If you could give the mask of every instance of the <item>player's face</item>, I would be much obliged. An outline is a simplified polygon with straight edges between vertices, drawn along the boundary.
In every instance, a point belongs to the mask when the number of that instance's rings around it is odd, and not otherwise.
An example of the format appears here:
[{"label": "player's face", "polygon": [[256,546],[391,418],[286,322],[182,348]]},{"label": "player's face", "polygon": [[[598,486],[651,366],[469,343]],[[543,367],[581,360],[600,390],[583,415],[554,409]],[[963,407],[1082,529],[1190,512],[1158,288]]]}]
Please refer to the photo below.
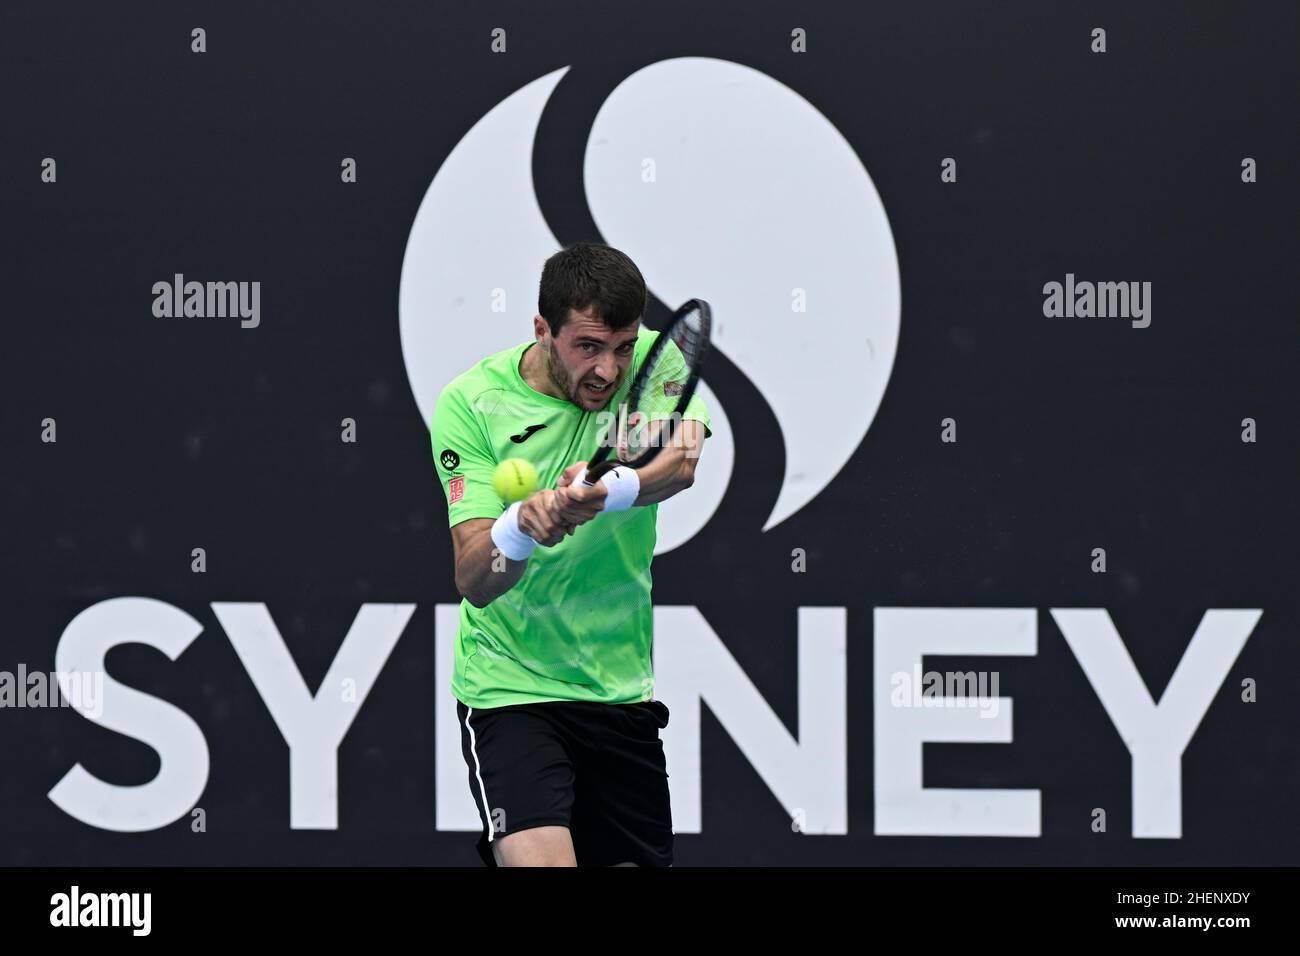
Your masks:
[{"label": "player's face", "polygon": [[547,350],[549,375],[556,387],[580,408],[589,411],[604,409],[630,370],[640,325],[639,321],[623,329],[612,330],[592,314],[590,308],[585,314],[571,310],[569,319],[555,335],[547,335],[550,346]]}]

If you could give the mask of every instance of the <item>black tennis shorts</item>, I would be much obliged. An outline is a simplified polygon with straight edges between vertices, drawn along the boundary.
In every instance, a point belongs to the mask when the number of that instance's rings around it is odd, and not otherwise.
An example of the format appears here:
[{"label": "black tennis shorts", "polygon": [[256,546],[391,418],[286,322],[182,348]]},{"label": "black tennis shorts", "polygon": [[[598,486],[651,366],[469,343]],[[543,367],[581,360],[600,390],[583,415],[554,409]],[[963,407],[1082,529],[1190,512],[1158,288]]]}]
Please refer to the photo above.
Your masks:
[{"label": "black tennis shorts", "polygon": [[462,743],[472,793],[484,826],[477,851],[488,866],[496,866],[491,843],[511,833],[540,826],[555,825],[569,828],[579,866],[605,866],[628,862],[643,866],[671,866],[673,858],[673,839],[666,758],[658,732],[668,724],[669,710],[661,701],[622,704],[570,701],[552,701],[474,710],[457,701]]}]

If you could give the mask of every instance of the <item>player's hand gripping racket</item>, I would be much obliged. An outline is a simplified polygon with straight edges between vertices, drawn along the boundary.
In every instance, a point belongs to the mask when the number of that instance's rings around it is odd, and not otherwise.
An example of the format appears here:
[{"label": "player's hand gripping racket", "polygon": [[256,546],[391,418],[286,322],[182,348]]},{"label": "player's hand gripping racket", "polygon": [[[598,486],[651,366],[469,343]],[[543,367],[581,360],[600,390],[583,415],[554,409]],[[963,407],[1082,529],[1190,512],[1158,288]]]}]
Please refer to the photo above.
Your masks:
[{"label": "player's hand gripping racket", "polygon": [[644,467],[672,442],[681,425],[682,414],[694,393],[711,338],[711,308],[704,300],[692,299],[681,306],[652,345],[633,381],[625,399],[616,410],[616,418],[596,452],[590,457],[583,482],[591,487],[607,472],[621,465],[637,469]]}]

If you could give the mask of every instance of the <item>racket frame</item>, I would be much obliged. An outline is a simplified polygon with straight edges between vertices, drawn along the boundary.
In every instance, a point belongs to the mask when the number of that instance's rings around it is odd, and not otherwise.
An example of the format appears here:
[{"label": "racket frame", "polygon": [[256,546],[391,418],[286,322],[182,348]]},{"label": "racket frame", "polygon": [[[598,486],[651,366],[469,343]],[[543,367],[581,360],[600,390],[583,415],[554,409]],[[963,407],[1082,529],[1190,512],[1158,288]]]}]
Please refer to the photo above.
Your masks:
[{"label": "racket frame", "polygon": [[[661,351],[672,342],[671,331],[691,313],[698,311],[703,328],[703,335],[697,358],[683,387],[673,412],[665,421],[666,427],[653,444],[634,462],[626,462],[609,456],[625,441],[629,403],[625,402],[619,408],[618,423],[613,445],[606,439],[588,461],[584,483],[591,487],[607,472],[620,465],[638,469],[650,463],[672,439],[683,413],[694,394],[702,366],[711,342],[711,308],[705,300],[691,299],[678,308],[667,325],[654,342],[638,373],[638,378],[655,365]],[[639,383],[634,381],[629,397]]]}]

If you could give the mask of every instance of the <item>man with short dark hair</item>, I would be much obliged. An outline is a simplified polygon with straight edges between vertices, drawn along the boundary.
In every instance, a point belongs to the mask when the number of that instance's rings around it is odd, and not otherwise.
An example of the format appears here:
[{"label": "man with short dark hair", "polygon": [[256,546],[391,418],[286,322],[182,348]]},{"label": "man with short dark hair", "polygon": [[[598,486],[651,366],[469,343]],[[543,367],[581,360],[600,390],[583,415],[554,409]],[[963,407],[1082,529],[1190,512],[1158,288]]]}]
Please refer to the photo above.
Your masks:
[{"label": "man with short dark hair", "polygon": [[[478,851],[488,865],[672,865],[672,832],[667,775],[659,732],[668,723],[668,708],[653,698],[651,574],[657,503],[691,486],[710,418],[698,395],[686,406],[679,437],[643,469],[616,468],[591,487],[575,480],[609,425],[609,409],[617,409],[657,334],[641,327],[647,295],[643,275],[628,256],[605,245],[580,243],[554,254],[543,266],[533,340],[490,356],[449,383],[439,396],[431,427],[432,448],[449,509],[457,588],[462,597],[453,682],[470,785],[484,828]],[[492,488],[493,470],[505,458],[527,458],[539,472],[539,491],[507,508]]]}]

